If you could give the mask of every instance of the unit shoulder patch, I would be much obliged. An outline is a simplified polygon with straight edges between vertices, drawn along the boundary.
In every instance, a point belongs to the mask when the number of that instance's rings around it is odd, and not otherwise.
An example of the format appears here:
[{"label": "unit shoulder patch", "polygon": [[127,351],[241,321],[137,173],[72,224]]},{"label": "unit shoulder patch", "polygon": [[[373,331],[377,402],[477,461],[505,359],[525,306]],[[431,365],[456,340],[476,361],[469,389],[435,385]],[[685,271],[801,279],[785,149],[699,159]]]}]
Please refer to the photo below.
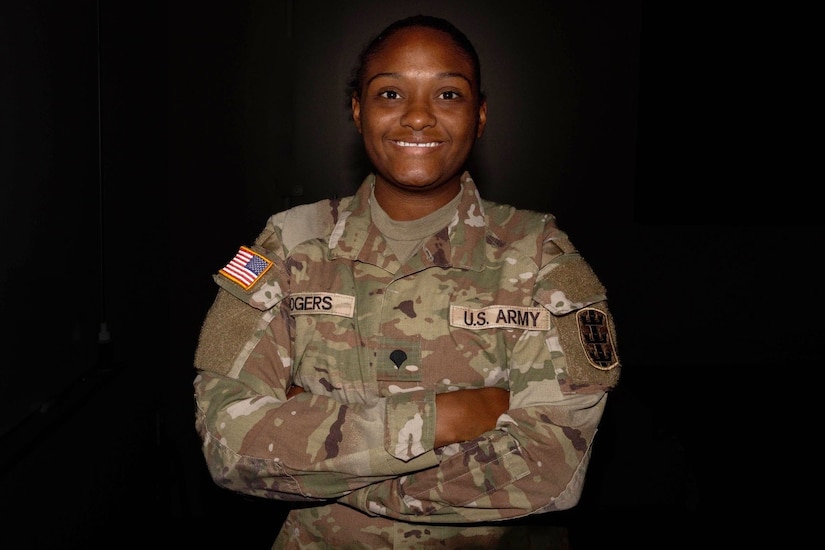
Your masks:
[{"label": "unit shoulder patch", "polygon": [[607,315],[598,309],[590,307],[585,307],[576,312],[576,317],[579,330],[579,337],[586,356],[590,365],[599,370],[608,371],[618,366],[618,358],[611,335]]}]

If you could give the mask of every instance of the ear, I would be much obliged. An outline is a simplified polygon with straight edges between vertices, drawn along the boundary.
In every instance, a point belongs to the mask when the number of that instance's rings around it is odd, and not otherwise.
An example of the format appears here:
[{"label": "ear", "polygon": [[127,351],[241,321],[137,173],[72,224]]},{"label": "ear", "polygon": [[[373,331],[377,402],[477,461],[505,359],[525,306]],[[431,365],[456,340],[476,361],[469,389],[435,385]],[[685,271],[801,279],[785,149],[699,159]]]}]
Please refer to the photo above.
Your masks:
[{"label": "ear", "polygon": [[361,119],[360,110],[360,101],[355,93],[351,97],[351,101],[352,117],[356,127],[359,133],[362,133]]},{"label": "ear", "polygon": [[486,99],[482,99],[481,103],[479,107],[478,119],[477,138],[480,138],[483,134],[486,126],[487,118],[487,104]]}]

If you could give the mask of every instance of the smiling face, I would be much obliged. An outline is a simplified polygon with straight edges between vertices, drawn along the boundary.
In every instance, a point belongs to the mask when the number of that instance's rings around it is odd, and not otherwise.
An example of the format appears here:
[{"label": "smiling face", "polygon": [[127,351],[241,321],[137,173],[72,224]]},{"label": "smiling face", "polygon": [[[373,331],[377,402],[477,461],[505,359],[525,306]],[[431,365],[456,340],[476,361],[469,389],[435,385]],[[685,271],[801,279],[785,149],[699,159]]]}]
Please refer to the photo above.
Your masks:
[{"label": "smiling face", "polygon": [[455,45],[447,33],[426,27],[409,27],[389,36],[380,50],[366,62],[362,90],[352,98],[353,119],[363,138],[366,151],[376,171],[376,197],[380,187],[392,187],[393,194],[409,196],[426,195],[446,197],[436,202],[445,204],[458,193],[462,170],[476,139],[482,135],[486,122],[486,103],[480,96],[478,83],[474,81],[474,64],[462,49]]}]

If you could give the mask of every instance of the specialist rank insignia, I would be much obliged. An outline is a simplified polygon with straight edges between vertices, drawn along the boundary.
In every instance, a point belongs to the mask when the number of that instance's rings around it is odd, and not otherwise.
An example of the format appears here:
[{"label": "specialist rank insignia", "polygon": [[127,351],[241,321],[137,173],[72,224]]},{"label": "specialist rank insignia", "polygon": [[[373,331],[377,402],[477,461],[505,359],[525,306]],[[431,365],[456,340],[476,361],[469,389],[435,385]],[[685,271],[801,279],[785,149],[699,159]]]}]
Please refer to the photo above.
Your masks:
[{"label": "specialist rank insignia", "polygon": [[581,343],[590,364],[597,369],[606,371],[612,369],[618,365],[618,359],[608,324],[608,319],[606,314],[598,309],[586,307],[578,311],[576,315]]}]

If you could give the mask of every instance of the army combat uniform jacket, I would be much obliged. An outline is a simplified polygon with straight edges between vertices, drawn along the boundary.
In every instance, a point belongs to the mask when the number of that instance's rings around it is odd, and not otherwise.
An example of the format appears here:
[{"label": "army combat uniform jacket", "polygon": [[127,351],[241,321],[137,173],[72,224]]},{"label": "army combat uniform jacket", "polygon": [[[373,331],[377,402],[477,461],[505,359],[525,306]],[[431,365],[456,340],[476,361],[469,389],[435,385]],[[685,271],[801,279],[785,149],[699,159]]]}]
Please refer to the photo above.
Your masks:
[{"label": "army combat uniform jacket", "polygon": [[[202,326],[195,362],[196,423],[211,476],[219,486],[245,494],[304,503],[290,511],[275,548],[494,548],[493,541],[506,536],[508,519],[573,507],[579,500],[594,439],[609,389],[617,383],[620,367],[604,288],[551,216],[482,200],[470,175],[465,172],[457,211],[448,226],[438,229],[407,262],[401,263],[371,220],[370,199],[374,177],[370,175],[353,196],[303,205],[273,215],[252,246],[244,246],[214,277],[220,288]],[[510,391],[510,410],[498,419],[497,427],[474,440],[434,449],[436,393],[489,386],[502,387]],[[307,392],[286,399],[291,384],[302,386]]]}]

